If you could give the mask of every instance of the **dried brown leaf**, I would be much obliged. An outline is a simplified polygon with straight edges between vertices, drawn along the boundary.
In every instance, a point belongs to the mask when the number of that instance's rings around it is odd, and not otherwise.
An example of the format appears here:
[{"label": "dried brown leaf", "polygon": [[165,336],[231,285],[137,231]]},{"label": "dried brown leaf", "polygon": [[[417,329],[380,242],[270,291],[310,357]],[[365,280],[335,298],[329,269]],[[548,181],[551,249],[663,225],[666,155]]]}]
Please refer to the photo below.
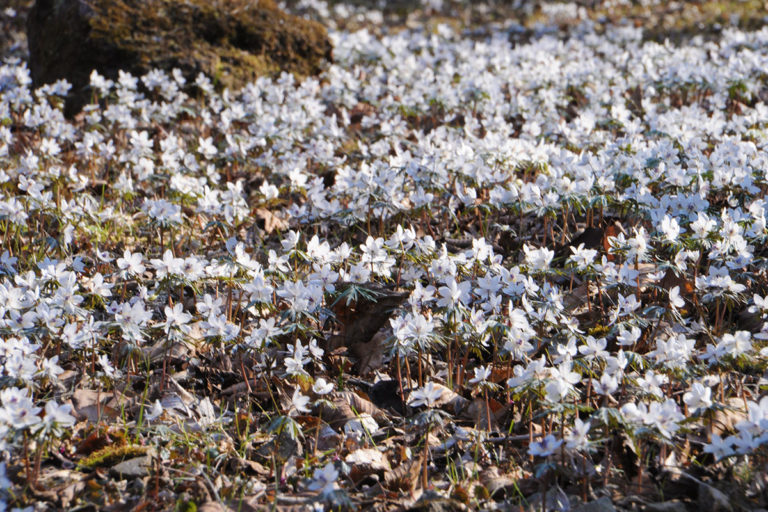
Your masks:
[{"label": "dried brown leaf", "polygon": [[199,512],[230,512],[233,510],[218,502],[210,501],[203,504],[198,508]]},{"label": "dried brown leaf", "polygon": [[354,482],[359,482],[365,478],[375,473],[383,476],[386,472],[390,470],[390,465],[385,454],[376,449],[370,448],[356,450],[345,457],[345,461],[350,467],[350,476]]},{"label": "dried brown leaf", "polygon": [[187,361],[194,355],[194,351],[184,342],[177,342],[170,345],[162,338],[150,346],[143,349],[146,356],[147,354],[152,362],[162,361],[164,359],[171,361]]},{"label": "dried brown leaf", "polygon": [[470,400],[463,397],[442,384],[434,383],[434,388],[440,390],[441,394],[437,401],[435,402],[436,406],[454,415],[461,415],[470,404]]},{"label": "dried brown leaf", "polygon": [[74,501],[85,488],[88,475],[77,471],[62,469],[45,470],[41,475],[38,484],[37,489],[30,488],[38,499],[48,501],[54,503],[58,503],[62,509],[66,509],[70,508]]},{"label": "dried brown leaf", "polygon": [[[472,419],[474,422],[476,430],[496,430],[498,426],[494,412],[489,400],[488,406],[486,405],[486,401],[479,397],[473,400],[464,412],[463,416]],[[488,425],[488,417],[490,416],[491,425]]]},{"label": "dried brown leaf", "polygon": [[350,348],[350,352],[358,359],[357,372],[360,375],[366,375],[382,367],[387,340],[392,334],[391,329],[380,329],[368,342],[361,342],[353,343]]},{"label": "dried brown leaf", "polygon": [[383,486],[388,490],[397,491],[407,491],[411,492],[416,488],[420,478],[421,470],[424,461],[423,456],[416,459],[411,459],[407,460],[392,470],[385,473]]},{"label": "dried brown leaf", "polygon": [[369,299],[359,295],[356,300],[348,301],[344,299],[339,300],[334,307],[334,314],[342,326],[341,333],[329,340],[328,350],[332,351],[342,346],[351,347],[357,344],[370,342],[377,332],[384,327],[393,313],[409,296],[409,292],[399,292],[371,283],[363,285],[355,285],[366,290],[372,294],[375,298]]},{"label": "dried brown leaf", "polygon": [[345,419],[350,419],[356,417],[362,414],[367,414],[374,418],[377,422],[381,422],[388,423],[389,421],[387,414],[368,400],[351,391],[342,391],[335,394],[333,401],[334,405],[346,405],[352,410],[352,414],[351,418],[349,416]]},{"label": "dried brown leaf", "polygon": [[508,475],[504,475],[500,474],[499,469],[495,466],[490,466],[480,471],[480,481],[487,490],[490,496],[492,497],[498,493],[500,495],[505,497],[513,495],[515,492],[515,487],[516,479]]},{"label": "dried brown leaf", "polygon": [[78,389],[73,394],[70,401],[74,416],[80,421],[86,420],[92,423],[97,423],[104,419],[112,420],[118,417],[120,413],[120,406],[114,398],[113,394],[90,389]]},{"label": "dried brown leaf", "polygon": [[724,409],[715,410],[712,415],[711,426],[712,433],[725,437],[731,433],[735,432],[737,424],[747,419],[744,402],[741,398],[733,397],[726,400]]},{"label": "dried brown leaf", "polygon": [[253,215],[259,223],[263,222],[263,228],[266,233],[270,234],[275,231],[282,231],[290,227],[287,221],[278,217],[276,213],[265,208],[257,208],[253,211]]}]

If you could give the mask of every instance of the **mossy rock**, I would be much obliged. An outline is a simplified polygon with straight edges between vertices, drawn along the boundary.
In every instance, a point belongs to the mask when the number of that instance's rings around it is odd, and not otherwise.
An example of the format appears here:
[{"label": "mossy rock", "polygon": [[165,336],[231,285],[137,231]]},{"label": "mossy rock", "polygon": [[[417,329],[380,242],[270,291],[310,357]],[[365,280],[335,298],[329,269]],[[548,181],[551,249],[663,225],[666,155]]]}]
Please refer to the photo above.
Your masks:
[{"label": "mossy rock", "polygon": [[237,88],[259,76],[277,74],[282,71],[292,72],[301,77],[318,73],[331,58],[332,46],[323,25],[284,13],[270,0],[37,0],[28,17],[27,29],[32,79],[37,86],[64,78],[74,85],[66,103],[69,113],[78,111],[91,97],[88,88],[91,71],[95,69],[109,78],[115,78],[121,69],[139,75],[156,68],[168,71],[178,67],[189,78],[202,71],[222,87]]}]

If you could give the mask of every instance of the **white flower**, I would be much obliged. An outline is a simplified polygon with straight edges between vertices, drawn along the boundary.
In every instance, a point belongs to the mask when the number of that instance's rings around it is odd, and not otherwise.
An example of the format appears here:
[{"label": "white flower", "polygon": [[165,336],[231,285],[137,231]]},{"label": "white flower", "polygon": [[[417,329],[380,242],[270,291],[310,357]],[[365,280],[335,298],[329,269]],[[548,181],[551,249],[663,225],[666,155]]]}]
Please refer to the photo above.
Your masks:
[{"label": "white flower", "polygon": [[691,223],[690,227],[693,232],[693,238],[698,239],[702,239],[706,237],[709,232],[713,230],[716,226],[716,221],[708,217],[706,213],[702,212],[698,212],[697,220]]},{"label": "white flower", "polygon": [[591,427],[591,421],[584,422],[580,419],[576,418],[571,431],[565,438],[566,446],[569,450],[582,451],[589,447],[589,441],[588,434]]},{"label": "white flower", "polygon": [[324,395],[329,393],[333,391],[334,387],[333,383],[326,382],[324,378],[320,377],[314,382],[313,386],[313,390],[316,394],[320,395]]},{"label": "white flower", "polygon": [[526,264],[531,271],[540,271],[547,270],[551,261],[554,256],[554,251],[551,250],[544,247],[537,249],[533,248],[526,243],[523,248]]},{"label": "white flower", "polygon": [[733,444],[736,453],[743,454],[747,454],[756,449],[759,444],[759,437],[755,437],[749,430],[741,430],[738,435],[729,436],[728,440]]},{"label": "white flower", "polygon": [[301,234],[291,229],[285,236],[281,243],[282,248],[286,252],[290,251],[294,249],[298,243]]},{"label": "white flower", "polygon": [[212,314],[217,315],[221,313],[220,309],[223,305],[223,301],[219,298],[213,298],[210,294],[206,293],[203,297],[202,300],[196,303],[197,312],[202,315],[207,316]]},{"label": "white flower", "polygon": [[184,332],[188,332],[190,327],[186,325],[193,317],[183,311],[183,304],[179,302],[174,305],[173,308],[165,305],[164,312],[166,316],[166,321],[162,324],[166,333],[170,332],[171,328],[176,328]]},{"label": "white flower", "polygon": [[551,402],[556,403],[561,402],[568,394],[572,388],[567,382],[562,379],[557,378],[549,381],[545,387],[546,399]]},{"label": "white flower", "polygon": [[487,382],[492,373],[492,368],[489,366],[480,366],[474,368],[474,378],[470,379],[469,382],[471,384],[483,384]]},{"label": "white flower", "polygon": [[595,391],[595,393],[602,395],[610,395],[615,392],[618,388],[619,382],[615,375],[612,375],[608,373],[603,373],[599,380],[592,379],[592,383]]},{"label": "white flower", "polygon": [[150,409],[150,410],[145,413],[145,419],[148,421],[153,421],[158,418],[162,415],[164,409],[159,399],[155,401]]},{"label": "white flower", "polygon": [[648,250],[648,235],[643,226],[637,228],[633,228],[636,236],[627,239],[627,244],[628,248],[627,253],[627,259],[632,260],[643,261]]},{"label": "white flower", "polygon": [[304,369],[304,365],[310,362],[310,358],[306,356],[306,350],[303,346],[300,341],[297,340],[294,346],[293,356],[284,358],[284,363],[287,373],[292,376],[301,375],[308,375]]},{"label": "white flower", "polygon": [[656,402],[652,402],[648,408],[648,413],[643,422],[647,425],[656,427],[661,435],[671,440],[672,435],[680,429],[678,423],[684,419],[685,417],[680,410],[678,405],[673,399],[667,399],[662,403]]},{"label": "white flower", "polygon": [[618,316],[622,316],[632,314],[636,310],[642,305],[641,303],[634,294],[625,297],[620,292],[618,295]]},{"label": "white flower", "polygon": [[87,280],[86,286],[94,295],[98,295],[102,297],[110,297],[112,294],[110,289],[114,286],[105,282],[102,274],[97,272],[93,276],[88,282]]},{"label": "white flower", "polygon": [[60,405],[55,402],[55,400],[51,400],[46,403],[45,410],[45,415],[43,419],[45,424],[53,426],[54,425],[61,427],[71,426],[75,424],[75,417],[69,414],[72,409],[71,404],[64,404]]},{"label": "white flower", "polygon": [[688,407],[693,411],[701,409],[706,409],[712,406],[713,403],[711,399],[711,388],[705,386],[700,383],[696,382],[692,386],[683,396],[683,400]]},{"label": "white flower", "polygon": [[302,394],[299,388],[296,388],[294,391],[291,402],[290,410],[292,415],[295,413],[308,413],[312,411],[307,407],[310,401],[309,397]]},{"label": "white flower", "polygon": [[0,407],[0,421],[20,430],[38,424],[41,420],[38,415],[42,409],[35,406],[32,400],[28,389],[21,389],[14,387],[9,387],[0,391],[0,402],[2,402],[2,407]]},{"label": "white flower", "polygon": [[461,304],[466,305],[470,299],[470,293],[472,285],[471,281],[464,281],[459,283],[454,279],[452,278],[447,281],[445,286],[441,286],[438,290],[440,297],[438,301],[438,306],[452,309]]},{"label": "white flower", "polygon": [[723,335],[721,343],[723,343],[729,354],[735,357],[751,352],[753,349],[751,338],[751,333],[748,331],[738,331],[732,334],[727,333]]},{"label": "white flower", "polygon": [[204,138],[200,137],[198,139],[199,146],[197,151],[206,159],[211,159],[216,155],[218,151],[213,142],[211,137]]},{"label": "white flower", "polygon": [[434,407],[436,403],[443,394],[443,390],[430,381],[422,387],[416,390],[412,391],[407,402],[412,406],[417,407],[424,405],[430,408]]},{"label": "white flower", "polygon": [[551,434],[549,434],[540,441],[531,443],[529,447],[528,452],[530,455],[542,457],[547,457],[551,455],[563,444],[563,440],[557,438]]},{"label": "white flower", "polygon": [[660,224],[660,229],[664,235],[664,240],[671,242],[676,242],[679,236],[682,229],[675,218],[668,215],[665,215]]},{"label": "white flower", "polygon": [[114,368],[108,356],[104,354],[98,355],[97,361],[102,368],[105,376],[110,379],[118,379],[122,376],[122,372],[119,370]]},{"label": "white flower", "polygon": [[733,443],[730,438],[723,439],[717,434],[713,434],[712,437],[711,443],[705,445],[703,451],[712,454],[716,460],[719,460],[734,454],[735,453],[732,447]]},{"label": "white flower", "polygon": [[265,199],[269,200],[276,199],[279,195],[279,191],[277,187],[271,184],[270,185],[265,179],[262,184],[259,188],[259,190],[265,197]]},{"label": "white flower", "polygon": [[598,253],[597,250],[591,249],[586,249],[583,243],[576,247],[571,246],[570,248],[573,254],[567,259],[575,264],[579,270],[583,270],[593,263]]},{"label": "white flower", "polygon": [[633,325],[628,331],[624,326],[619,327],[619,331],[617,337],[617,341],[620,346],[630,346],[637,342],[640,337],[642,333],[641,329]]},{"label": "white flower", "polygon": [[671,305],[675,308],[682,308],[685,304],[685,302],[680,295],[680,286],[676,286],[669,290],[669,300]]},{"label": "white flower", "polygon": [[596,339],[592,336],[587,336],[585,339],[585,344],[578,347],[579,353],[585,356],[586,359],[591,360],[597,358],[604,358],[609,354],[605,349],[607,345],[607,340],[604,338],[600,338]]},{"label": "white flower", "polygon": [[332,493],[336,487],[336,481],[339,476],[339,472],[334,467],[333,463],[331,461],[322,468],[315,469],[313,475],[313,479],[308,488],[313,491],[319,490],[323,496]]}]

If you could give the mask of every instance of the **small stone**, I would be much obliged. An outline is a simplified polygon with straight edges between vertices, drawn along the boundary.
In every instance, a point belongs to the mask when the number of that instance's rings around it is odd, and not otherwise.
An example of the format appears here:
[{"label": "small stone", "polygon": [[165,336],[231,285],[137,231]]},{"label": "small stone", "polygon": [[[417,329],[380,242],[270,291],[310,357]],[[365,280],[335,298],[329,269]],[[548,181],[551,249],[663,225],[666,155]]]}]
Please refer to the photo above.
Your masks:
[{"label": "small stone", "polygon": [[142,456],[123,461],[111,467],[110,472],[114,477],[123,479],[143,477],[149,475],[151,467],[151,457],[147,456]]}]

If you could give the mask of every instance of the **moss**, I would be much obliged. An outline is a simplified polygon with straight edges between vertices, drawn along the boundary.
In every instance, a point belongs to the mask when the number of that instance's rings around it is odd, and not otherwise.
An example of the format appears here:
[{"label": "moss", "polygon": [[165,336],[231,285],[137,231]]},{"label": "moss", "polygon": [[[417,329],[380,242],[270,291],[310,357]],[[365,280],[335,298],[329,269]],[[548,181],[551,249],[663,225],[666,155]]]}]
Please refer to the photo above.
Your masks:
[{"label": "moss", "polygon": [[650,6],[645,6],[635,3],[626,6],[600,7],[589,13],[593,18],[598,19],[602,17],[615,21],[627,19],[644,28],[644,40],[661,42],[668,40],[673,43],[678,43],[699,35],[707,39],[716,39],[724,28],[734,23],[742,29],[754,30],[764,26],[765,7],[762,0],[711,0],[694,2],[681,2]]},{"label": "moss", "polygon": [[80,461],[79,465],[84,468],[92,469],[98,467],[102,467],[111,466],[124,460],[145,455],[147,454],[149,448],[145,446],[131,445],[126,445],[118,446],[112,445],[101,449],[91,454]]},{"label": "moss", "polygon": [[[698,35],[713,40],[719,38],[723,28],[734,22],[742,29],[755,30],[765,25],[766,8],[763,0],[689,0],[678,2],[632,2],[608,2],[599,0],[575,2],[588,18],[600,24],[607,20],[613,24],[620,24],[625,20],[637,27],[644,27],[644,39],[661,42],[668,39],[673,43],[679,43]],[[477,29],[483,26],[513,20],[526,30],[513,36],[514,40],[525,39],[533,35],[532,31],[542,24],[567,30],[581,23],[581,19],[565,15],[561,18],[548,14],[547,6],[569,3],[561,0],[545,0],[529,1],[497,0],[493,2],[478,2],[484,9],[472,8],[472,2],[450,2],[456,14],[445,20],[461,28]],[[404,26],[407,20],[417,19],[427,25],[440,17],[422,6],[423,2],[406,2],[400,1],[374,2],[370,0],[330,0],[330,4],[340,3],[380,8],[391,31],[395,32]],[[288,4],[296,4],[298,0],[288,0]]]},{"label": "moss", "polygon": [[176,510],[179,512],[197,512],[198,508],[194,502],[190,501],[181,501],[177,503]]},{"label": "moss", "polygon": [[596,325],[588,329],[588,335],[592,336],[597,338],[604,337],[609,334],[611,330],[611,326],[601,325]]},{"label": "moss", "polygon": [[205,0],[189,0],[183,3],[172,0],[103,0],[94,5],[95,16],[90,17],[91,37],[105,45],[127,53],[135,54],[139,65],[145,71],[155,67],[163,68],[178,67],[187,74],[205,73],[211,76],[220,74],[222,86],[238,86],[258,76],[284,70],[304,76],[316,73],[322,68],[323,61],[330,57],[330,45],[324,28],[317,23],[296,18],[279,10],[272,1],[233,1],[222,4]]},{"label": "moss", "polygon": [[65,112],[69,117],[90,101],[89,82],[92,69],[114,80],[121,69],[139,75],[155,68],[169,71],[177,67],[189,79],[201,72],[216,79],[216,84],[221,87],[238,88],[260,76],[277,74],[282,71],[292,72],[300,78],[320,72],[331,57],[332,46],[323,25],[284,13],[270,0],[185,0],[89,0],[90,9],[82,10],[82,0],[38,0],[30,13],[27,28],[30,51],[30,67],[35,87],[65,77],[73,86]]}]

